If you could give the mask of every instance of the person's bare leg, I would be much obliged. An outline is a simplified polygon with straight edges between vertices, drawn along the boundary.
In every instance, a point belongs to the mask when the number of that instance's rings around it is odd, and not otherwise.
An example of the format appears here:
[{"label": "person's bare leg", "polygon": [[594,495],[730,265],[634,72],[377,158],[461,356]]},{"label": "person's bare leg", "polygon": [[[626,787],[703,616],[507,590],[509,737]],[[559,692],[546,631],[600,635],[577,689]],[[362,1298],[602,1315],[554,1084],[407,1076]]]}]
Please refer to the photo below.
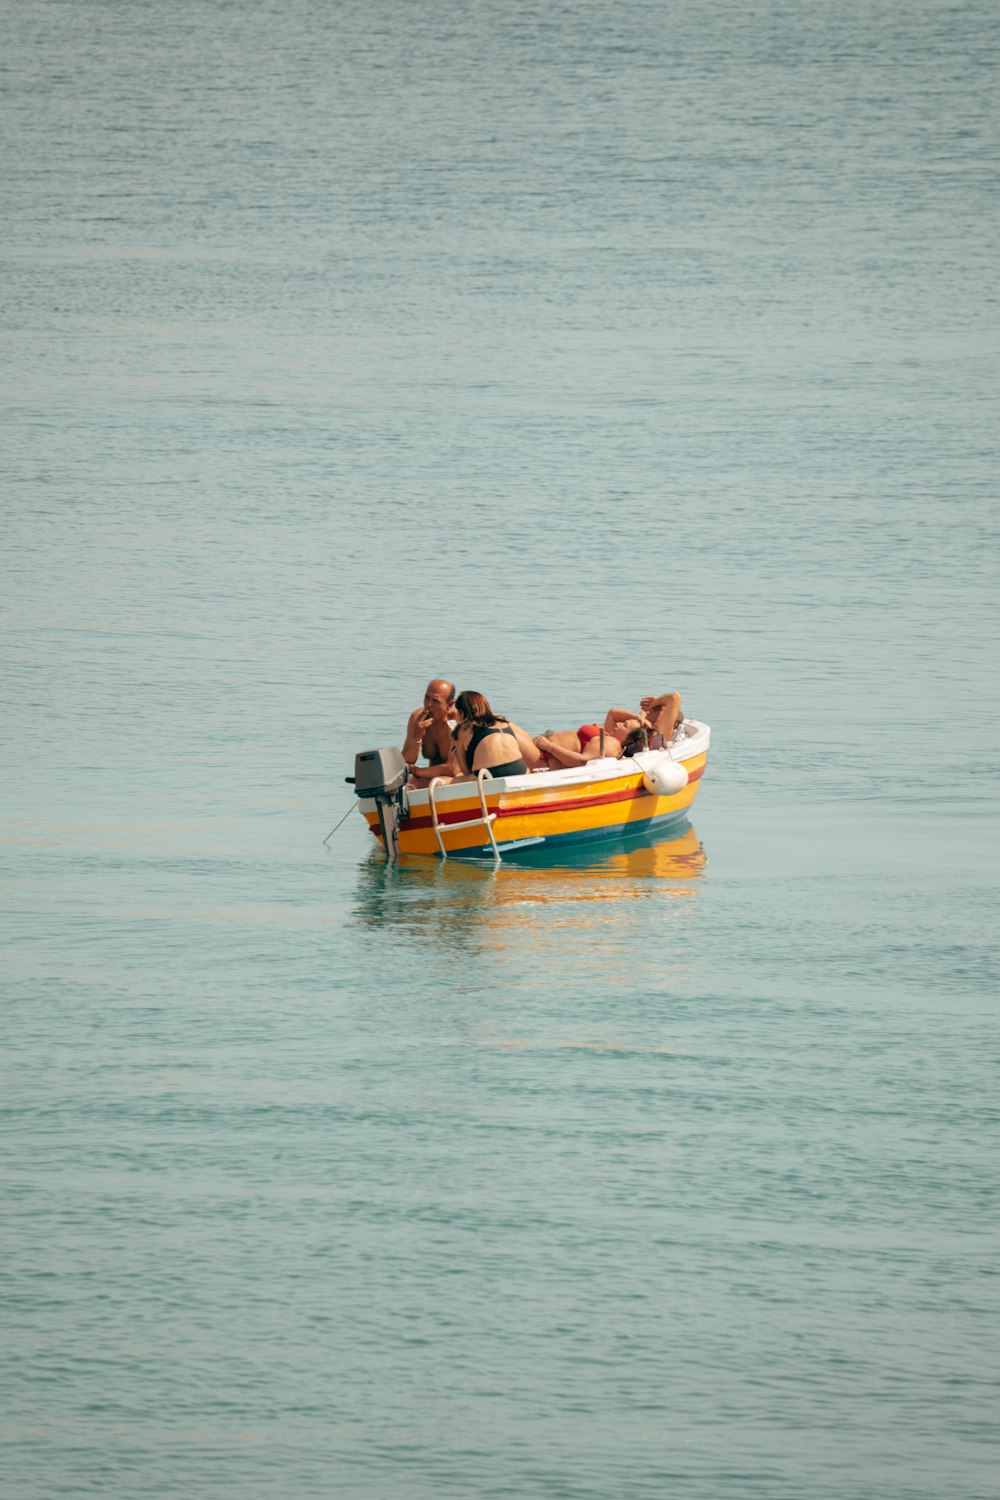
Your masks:
[{"label": "person's bare leg", "polygon": [[[573,756],[579,756],[581,752],[580,738],[577,731],[551,731],[543,737],[535,737],[545,739],[548,745],[571,752]],[[560,758],[558,754],[546,749],[540,749],[539,753],[543,756],[542,767],[552,770],[566,769],[568,762]]]},{"label": "person's bare leg", "polygon": [[519,725],[512,721],[507,721],[509,730],[516,740],[521,757],[529,771],[537,769],[541,766],[544,758],[531,736]]},{"label": "person's bare leg", "polygon": [[435,778],[444,782],[449,782],[455,779],[453,764],[449,762],[433,766],[409,766],[409,783],[416,788],[423,788],[429,785],[430,781]]}]

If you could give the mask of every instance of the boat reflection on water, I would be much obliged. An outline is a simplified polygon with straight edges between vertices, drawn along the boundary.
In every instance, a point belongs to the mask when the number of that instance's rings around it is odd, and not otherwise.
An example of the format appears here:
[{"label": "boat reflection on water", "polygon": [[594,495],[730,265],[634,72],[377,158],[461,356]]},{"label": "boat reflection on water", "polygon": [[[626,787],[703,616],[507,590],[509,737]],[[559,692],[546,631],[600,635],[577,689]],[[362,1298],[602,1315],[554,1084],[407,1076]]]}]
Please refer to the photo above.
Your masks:
[{"label": "boat reflection on water", "polygon": [[[545,864],[521,865],[445,861],[429,857],[410,857],[397,865],[385,864],[376,851],[360,866],[355,919],[374,927],[398,926],[459,944],[482,942],[485,929],[494,940],[504,929],[510,934],[543,925],[545,908],[560,907],[559,927],[580,930],[594,924],[593,903],[616,903],[621,907],[652,899],[689,903],[706,864],[706,855],[693,827],[685,822],[665,836],[640,835],[608,845],[606,851],[568,851]],[[605,907],[602,923],[612,916]]]}]

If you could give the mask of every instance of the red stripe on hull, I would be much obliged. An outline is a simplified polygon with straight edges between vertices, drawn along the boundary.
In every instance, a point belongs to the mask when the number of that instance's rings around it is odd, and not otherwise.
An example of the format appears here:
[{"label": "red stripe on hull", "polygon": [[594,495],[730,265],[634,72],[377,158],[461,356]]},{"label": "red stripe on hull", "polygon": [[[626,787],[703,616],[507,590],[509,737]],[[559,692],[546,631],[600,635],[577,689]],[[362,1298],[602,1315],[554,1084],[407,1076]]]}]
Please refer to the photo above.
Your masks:
[{"label": "red stripe on hull", "polygon": [[[497,809],[497,821],[507,817],[537,816],[631,800],[650,795],[641,783],[636,787],[629,787],[605,794],[557,801],[515,805]],[[474,821],[479,816],[478,811],[474,814],[464,811],[438,814],[438,825],[460,825]],[[430,814],[423,816],[410,816],[404,825],[412,830],[431,826]],[[704,773],[703,765],[690,772],[688,778],[689,784],[700,780]]]}]

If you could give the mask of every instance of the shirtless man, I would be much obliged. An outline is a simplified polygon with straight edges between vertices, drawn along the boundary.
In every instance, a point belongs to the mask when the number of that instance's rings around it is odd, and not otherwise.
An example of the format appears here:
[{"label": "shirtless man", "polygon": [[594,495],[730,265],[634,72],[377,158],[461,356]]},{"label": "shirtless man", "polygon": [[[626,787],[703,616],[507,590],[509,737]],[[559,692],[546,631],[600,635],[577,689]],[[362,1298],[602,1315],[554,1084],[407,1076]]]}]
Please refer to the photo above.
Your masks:
[{"label": "shirtless man", "polygon": [[[422,707],[414,710],[409,717],[403,749],[403,757],[410,768],[410,781],[416,785],[426,785],[434,776],[451,776],[459,773],[452,741],[452,725],[455,691],[454,685],[443,679],[434,679],[427,685]],[[418,767],[416,762],[421,753],[430,764]]]}]

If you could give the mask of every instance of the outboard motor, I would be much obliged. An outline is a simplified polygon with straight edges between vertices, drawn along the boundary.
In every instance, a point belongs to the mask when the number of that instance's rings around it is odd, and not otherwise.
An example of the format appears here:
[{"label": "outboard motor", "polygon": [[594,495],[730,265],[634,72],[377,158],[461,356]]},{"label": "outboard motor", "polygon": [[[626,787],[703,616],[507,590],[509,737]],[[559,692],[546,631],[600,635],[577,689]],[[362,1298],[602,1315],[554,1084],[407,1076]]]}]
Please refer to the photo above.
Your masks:
[{"label": "outboard motor", "polygon": [[355,776],[346,780],[353,783],[357,797],[372,799],[376,802],[377,810],[387,862],[393,862],[399,857],[398,826],[400,819],[407,816],[409,811],[406,787],[408,768],[399,749],[390,747],[358,753],[355,758]]}]

